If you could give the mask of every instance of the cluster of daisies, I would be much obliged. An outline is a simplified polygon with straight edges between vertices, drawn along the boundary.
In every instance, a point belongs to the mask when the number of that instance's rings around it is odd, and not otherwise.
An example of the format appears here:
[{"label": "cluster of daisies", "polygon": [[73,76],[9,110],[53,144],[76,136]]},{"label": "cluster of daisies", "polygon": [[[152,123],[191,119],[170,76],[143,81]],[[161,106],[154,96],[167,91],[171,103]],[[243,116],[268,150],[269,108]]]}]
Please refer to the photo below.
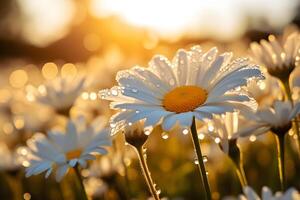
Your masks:
[{"label": "cluster of daisies", "polygon": [[[149,67],[136,67],[118,72],[116,78],[118,85],[108,89],[101,90],[98,95],[102,99],[111,101],[110,108],[115,111],[107,125],[105,117],[99,116],[91,122],[82,116],[72,118],[70,113],[76,99],[83,94],[89,83],[87,77],[61,77],[32,90],[27,94],[30,100],[51,107],[55,113],[65,119],[64,128],[56,127],[52,128],[46,133],[36,133],[26,142],[27,146],[22,149],[24,153],[23,158],[26,164],[26,173],[27,177],[45,172],[45,178],[54,172],[57,181],[61,181],[65,175],[70,169],[74,169],[82,182],[81,171],[89,166],[97,176],[104,176],[107,170],[96,166],[93,161],[99,155],[110,154],[111,148],[117,135],[124,135],[126,141],[135,151],[139,159],[141,168],[147,185],[153,199],[159,200],[161,192],[156,186],[147,163],[147,148],[146,144],[153,131],[158,126],[163,133],[176,131],[191,135],[201,182],[205,191],[205,199],[212,199],[209,181],[200,142],[202,137],[206,136],[218,144],[220,148],[232,161],[244,193],[239,199],[256,200],[260,199],[267,200],[295,200],[300,199],[300,193],[294,188],[287,189],[285,182],[285,166],[284,157],[285,142],[287,133],[292,132],[300,145],[299,125],[300,103],[299,99],[300,89],[300,70],[297,66],[300,59],[300,36],[299,32],[294,32],[286,37],[279,40],[272,36],[267,40],[251,44],[252,59],[242,58],[235,58],[231,52],[219,53],[216,47],[205,52],[200,46],[194,46],[189,50],[179,49],[172,60],[162,56],[155,56],[149,63]],[[273,134],[277,142],[278,156],[278,178],[281,183],[281,191],[274,194],[265,186],[262,190],[262,195],[257,195],[249,185],[243,167],[243,152],[238,140],[243,137],[255,137],[269,132]],[[102,184],[91,179],[85,185],[89,184],[100,188]],[[122,166],[121,162],[115,163],[109,162],[108,168],[116,168]],[[268,86],[268,93],[262,92]],[[82,198],[87,198],[82,184],[84,194]],[[108,160],[112,160],[109,155],[105,155]]]}]

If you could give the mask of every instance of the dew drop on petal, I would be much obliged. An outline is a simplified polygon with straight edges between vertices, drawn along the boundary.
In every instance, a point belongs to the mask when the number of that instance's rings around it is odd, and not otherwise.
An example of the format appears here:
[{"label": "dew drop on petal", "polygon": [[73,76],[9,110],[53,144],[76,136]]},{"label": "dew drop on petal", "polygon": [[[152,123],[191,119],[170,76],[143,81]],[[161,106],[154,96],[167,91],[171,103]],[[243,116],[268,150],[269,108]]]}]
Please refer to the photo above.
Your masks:
[{"label": "dew drop on petal", "polygon": [[166,140],[167,139],[169,138],[169,134],[166,132],[162,132],[162,133],[161,137]]},{"label": "dew drop on petal", "polygon": [[115,89],[113,89],[112,88],[111,93],[113,96],[117,96],[118,95],[118,91]]},{"label": "dew drop on petal", "polygon": [[130,90],[134,93],[138,93],[138,90],[134,88]]},{"label": "dew drop on petal", "polygon": [[174,84],[175,86],[175,80],[174,79],[170,79],[169,82],[169,84],[173,86]]}]

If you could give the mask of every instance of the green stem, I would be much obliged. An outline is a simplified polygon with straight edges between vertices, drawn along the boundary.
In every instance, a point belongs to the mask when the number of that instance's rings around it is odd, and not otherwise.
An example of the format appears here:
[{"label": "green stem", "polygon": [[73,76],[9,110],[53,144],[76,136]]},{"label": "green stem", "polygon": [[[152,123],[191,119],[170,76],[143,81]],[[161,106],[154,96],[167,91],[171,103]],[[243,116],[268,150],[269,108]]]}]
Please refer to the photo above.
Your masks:
[{"label": "green stem", "polygon": [[76,174],[80,187],[82,196],[82,200],[88,200],[88,197],[84,186],[82,177],[80,172],[79,167],[77,164],[74,168]]},{"label": "green stem", "polygon": [[140,163],[141,168],[145,179],[149,189],[152,195],[155,200],[160,200],[159,194],[156,189],[154,185],[154,183],[152,179],[151,174],[148,167],[146,160],[146,154],[145,154],[143,146],[139,147],[141,148],[136,148],[138,155]]},{"label": "green stem", "polygon": [[122,164],[124,168],[124,175],[127,191],[129,196],[131,196],[131,187],[128,175],[128,171],[125,161],[125,150],[122,155]]},{"label": "green stem", "polygon": [[247,187],[247,181],[244,170],[243,163],[243,157],[238,145],[237,144],[237,140],[235,139],[231,140],[229,140],[229,150],[228,155],[234,164],[235,169],[239,179],[240,183],[243,189],[246,185]]},{"label": "green stem", "polygon": [[22,185],[21,183],[19,174],[15,175],[17,176],[12,176],[8,174],[7,173],[6,178],[8,182],[12,192],[13,192],[14,198],[16,200],[22,199],[23,194],[22,189]]},{"label": "green stem", "polygon": [[283,191],[285,191],[285,175],[284,154],[284,134],[283,136],[279,135],[275,135],[277,147],[277,151],[278,165],[279,175],[281,187],[282,192]]},{"label": "green stem", "polygon": [[[292,99],[292,95],[289,84],[289,80],[288,79],[284,81],[282,81],[283,90],[284,88],[286,98],[292,103],[293,106],[294,104],[294,103]],[[297,119],[294,119],[292,123],[293,127],[293,130],[296,135],[297,135],[298,141],[297,140],[298,144],[298,148],[299,147],[298,151],[299,151],[298,153],[300,153],[300,136],[299,127],[299,122],[297,121],[298,117],[295,118]]]},{"label": "green stem", "polygon": [[197,158],[199,165],[198,163],[198,167],[200,174],[200,176],[206,192],[206,198],[207,200],[211,200],[211,193],[210,188],[207,177],[205,167],[203,160],[203,158],[199,142],[198,137],[195,120],[195,118],[193,118],[193,121],[191,127],[191,131],[192,139],[195,151],[196,151]]},{"label": "green stem", "polygon": [[239,166],[241,167],[239,167],[235,165],[237,175],[238,175],[239,180],[242,187],[243,189],[246,185],[247,187],[247,181],[245,175],[244,170],[242,165]]}]

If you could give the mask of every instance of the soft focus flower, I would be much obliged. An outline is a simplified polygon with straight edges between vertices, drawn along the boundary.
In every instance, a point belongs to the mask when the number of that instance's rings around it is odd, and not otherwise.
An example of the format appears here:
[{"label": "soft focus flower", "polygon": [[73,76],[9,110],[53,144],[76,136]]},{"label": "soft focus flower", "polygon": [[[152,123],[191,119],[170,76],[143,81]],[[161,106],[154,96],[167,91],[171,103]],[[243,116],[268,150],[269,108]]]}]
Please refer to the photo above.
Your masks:
[{"label": "soft focus flower", "polygon": [[103,147],[111,145],[111,142],[108,129],[104,128],[105,122],[100,123],[99,120],[88,126],[82,117],[75,121],[69,120],[65,132],[51,130],[48,134],[48,138],[41,134],[37,134],[30,140],[27,143],[32,155],[29,158],[30,165],[26,172],[26,176],[36,175],[47,170],[46,177],[48,177],[56,165],[57,167],[56,179],[59,181],[64,175],[70,167],[74,167],[77,163],[85,168],[87,160],[92,160],[95,158],[94,153],[102,154],[106,154],[107,150]]},{"label": "soft focus flower", "polygon": [[264,40],[260,40],[260,45],[255,42],[251,44],[251,48],[253,55],[255,59],[266,67],[268,71],[271,75],[281,79],[285,79],[289,77],[290,73],[295,69],[296,63],[300,58],[300,34],[295,31],[288,36],[285,40],[280,43],[273,35],[270,35],[268,41]]},{"label": "soft focus flower", "polygon": [[263,108],[258,110],[253,116],[249,115],[250,116],[251,116],[248,120],[247,124],[248,128],[246,128],[240,131],[239,134],[243,136],[247,136],[253,134],[261,134],[271,130],[275,133],[279,131],[280,133],[284,132],[286,133],[291,127],[291,121],[300,114],[300,102],[296,103],[293,107],[290,101],[282,101],[276,100],[273,105],[273,107]]},{"label": "soft focus flower", "polygon": [[48,82],[44,85],[40,85],[34,93],[35,93],[34,99],[38,102],[49,106],[56,110],[59,113],[64,114],[68,113],[69,110],[72,106],[77,98],[81,93],[86,86],[86,78],[81,76],[77,76],[79,77],[59,77],[53,80]]},{"label": "soft focus flower", "polygon": [[250,81],[248,85],[247,86],[248,93],[255,99],[258,104],[258,107],[271,106],[274,101],[275,100],[284,97],[284,94],[281,89],[278,80],[267,73],[265,73],[265,78],[264,80],[256,81]]},{"label": "soft focus flower", "polygon": [[244,193],[244,195],[241,195],[239,199],[242,200],[296,200],[300,199],[300,195],[298,191],[296,189],[292,188],[288,189],[285,193],[280,192],[276,192],[276,193],[277,194],[273,195],[271,190],[267,187],[263,187],[262,190],[261,199],[251,187],[248,186],[243,189]]},{"label": "soft focus flower", "polygon": [[94,197],[92,198],[102,197],[107,191],[109,187],[107,184],[100,179],[98,178],[90,177],[92,178],[88,178],[84,183],[84,185],[89,196]]},{"label": "soft focus flower", "polygon": [[132,123],[145,118],[145,127],[154,126],[161,123],[164,130],[171,130],[177,122],[183,127],[191,127],[193,117],[199,120],[212,117],[212,114],[217,114],[227,112],[231,112],[237,109],[242,109],[247,106],[241,102],[251,101],[245,92],[234,90],[246,85],[249,78],[261,78],[262,74],[258,67],[252,65],[245,59],[238,59],[231,61],[232,53],[226,53],[219,55],[216,48],[213,48],[204,54],[199,46],[195,46],[189,51],[179,50],[172,62],[162,56],[156,56],[151,60],[149,68],[134,67],[128,70],[120,71],[117,75],[118,86],[100,92],[101,98],[112,100],[111,107],[120,111],[120,112],[110,119],[113,133],[118,131],[118,127],[120,123]]},{"label": "soft focus flower", "polygon": [[[242,131],[245,127],[246,121],[247,119],[242,115],[237,112],[234,112],[230,113],[226,112],[225,114],[219,115],[215,115],[212,120],[208,122],[205,126],[201,128],[200,132],[203,133],[209,137],[210,137],[218,144],[219,144],[222,150],[223,151],[228,154],[229,150],[229,141],[232,140],[239,139],[237,138],[241,135],[239,131]],[[249,112],[251,112],[250,109]]]},{"label": "soft focus flower", "polygon": [[110,153],[107,155],[98,159],[94,162],[93,162],[89,168],[89,176],[92,177],[101,178],[111,176],[122,171],[123,171],[123,167],[122,160],[123,159],[121,154],[116,152],[114,153]]}]

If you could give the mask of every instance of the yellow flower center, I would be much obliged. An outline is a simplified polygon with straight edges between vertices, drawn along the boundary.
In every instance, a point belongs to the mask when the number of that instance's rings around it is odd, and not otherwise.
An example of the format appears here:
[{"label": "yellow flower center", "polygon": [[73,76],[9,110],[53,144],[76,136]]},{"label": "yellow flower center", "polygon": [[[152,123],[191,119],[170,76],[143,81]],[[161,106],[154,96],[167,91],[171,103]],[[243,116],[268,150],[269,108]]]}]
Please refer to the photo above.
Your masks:
[{"label": "yellow flower center", "polygon": [[67,160],[71,160],[77,158],[79,158],[82,152],[82,149],[74,149],[76,150],[68,151],[69,152],[65,153],[65,157],[66,155]]},{"label": "yellow flower center", "polygon": [[165,95],[162,104],[163,102],[163,107],[168,111],[179,113],[187,112],[192,111],[199,106],[205,102],[207,98],[207,91],[197,86],[181,86],[172,90]]}]

